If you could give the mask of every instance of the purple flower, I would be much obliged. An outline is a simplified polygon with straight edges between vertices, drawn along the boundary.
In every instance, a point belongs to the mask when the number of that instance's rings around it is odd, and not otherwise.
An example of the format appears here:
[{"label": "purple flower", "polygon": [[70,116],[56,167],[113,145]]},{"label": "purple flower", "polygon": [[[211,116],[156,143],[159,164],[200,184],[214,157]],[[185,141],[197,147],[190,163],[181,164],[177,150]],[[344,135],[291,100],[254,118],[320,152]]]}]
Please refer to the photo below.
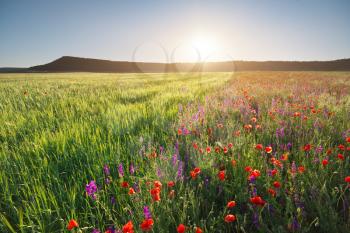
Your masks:
[{"label": "purple flower", "polygon": [[107,176],[111,175],[110,174],[110,171],[108,165],[104,165],[103,170],[104,170],[104,174]]},{"label": "purple flower", "polygon": [[143,210],[145,218],[146,219],[151,219],[152,217],[151,213],[148,206],[144,206]]},{"label": "purple flower", "polygon": [[321,145],[319,146],[318,146],[315,148],[315,152],[319,154],[320,153],[323,151],[323,147]]},{"label": "purple flower", "polygon": [[91,180],[93,181],[89,181],[91,182],[85,186],[87,187],[85,188],[88,195],[89,196],[93,198],[94,199],[96,199],[95,193],[97,192],[97,188],[96,184],[94,180]]},{"label": "purple flower", "polygon": [[100,230],[96,229],[93,229],[91,233],[101,233]]},{"label": "purple flower", "polygon": [[294,215],[293,220],[291,226],[292,230],[295,231],[299,229],[300,227],[300,225],[296,217]]},{"label": "purple flower", "polygon": [[177,178],[179,179],[183,179],[183,163],[184,162],[180,161],[178,163],[178,169]]},{"label": "purple flower", "polygon": [[123,165],[121,162],[118,167],[118,172],[120,177],[123,177],[124,176],[124,172]]},{"label": "purple flower", "polygon": [[135,168],[133,164],[131,163],[129,166],[129,171],[132,176],[135,172]]},{"label": "purple flower", "polygon": [[276,129],[276,137],[279,138],[280,138],[285,136],[284,129],[285,128],[279,128],[281,129]]},{"label": "purple flower", "polygon": [[116,201],[115,197],[111,197],[111,203],[113,206],[116,202]]}]

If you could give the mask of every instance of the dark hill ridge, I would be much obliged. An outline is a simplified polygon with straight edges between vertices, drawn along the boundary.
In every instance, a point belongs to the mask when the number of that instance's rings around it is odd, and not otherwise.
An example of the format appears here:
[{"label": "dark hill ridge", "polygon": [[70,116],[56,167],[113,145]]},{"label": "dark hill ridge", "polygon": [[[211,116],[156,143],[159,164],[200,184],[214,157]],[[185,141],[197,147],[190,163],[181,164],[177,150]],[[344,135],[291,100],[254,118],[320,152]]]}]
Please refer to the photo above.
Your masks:
[{"label": "dark hill ridge", "polygon": [[201,63],[156,63],[138,62],[116,61],[103,60],[95,59],[64,56],[48,64],[31,67],[29,69],[30,71],[39,72],[106,72],[127,73],[150,72],[166,72],[199,71],[350,71],[350,59],[344,59],[329,61],[246,61],[230,61]]},{"label": "dark hill ridge", "polygon": [[350,59],[344,59],[328,61],[227,61],[219,62],[197,63],[162,63],[140,62],[114,61],[66,56],[60,58],[49,63],[28,68],[20,69],[12,68],[0,69],[0,73],[3,72],[88,72],[133,73],[148,72],[152,73],[169,72],[194,72],[198,71],[219,72],[244,71],[350,71]]}]

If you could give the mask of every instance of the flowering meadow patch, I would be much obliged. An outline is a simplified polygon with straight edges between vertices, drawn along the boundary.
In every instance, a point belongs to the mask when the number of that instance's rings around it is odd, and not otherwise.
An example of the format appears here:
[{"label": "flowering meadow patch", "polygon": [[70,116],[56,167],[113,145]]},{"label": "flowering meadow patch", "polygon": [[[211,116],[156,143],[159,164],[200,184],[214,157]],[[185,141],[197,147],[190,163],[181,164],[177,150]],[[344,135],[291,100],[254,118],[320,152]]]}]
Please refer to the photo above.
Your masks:
[{"label": "flowering meadow patch", "polygon": [[[59,128],[50,130],[61,137],[49,144],[33,144],[31,150],[26,150],[34,161],[27,160],[16,169],[9,170],[10,163],[14,169],[16,165],[8,160],[1,165],[9,171],[11,179],[18,186],[19,192],[10,191],[10,180],[2,174],[0,179],[4,182],[1,199],[1,229],[20,229],[31,232],[31,227],[43,232],[130,232],[339,232],[347,232],[350,228],[350,79],[349,73],[271,72],[245,72],[238,73],[216,86],[201,92],[201,88],[208,88],[216,73],[207,74],[199,79],[190,76],[183,84],[192,90],[186,99],[167,101],[161,104],[162,108],[154,108],[154,112],[146,112],[154,117],[152,123],[143,119],[141,114],[135,121],[142,121],[140,125],[122,128],[117,121],[110,125],[109,115],[86,108],[83,111],[91,111],[88,116],[105,116],[79,133],[69,131],[73,137],[61,135]],[[34,163],[47,169],[32,177],[30,185],[12,174],[18,173],[30,175],[26,163]],[[166,116],[165,107],[175,103],[174,108],[167,109],[174,114],[164,122],[160,119]],[[42,160],[36,160],[36,154],[31,154],[32,149],[42,153]],[[27,212],[32,207],[40,207],[43,212]],[[89,139],[82,147],[84,136],[83,132],[87,132]],[[7,145],[14,146],[14,138],[8,137]],[[74,153],[75,157],[59,157],[66,153]],[[151,103],[156,106],[160,100],[156,97]],[[159,90],[159,98],[169,95]],[[177,86],[175,91],[187,92],[182,88]],[[119,119],[123,124],[125,115]],[[37,185],[39,181],[48,186]],[[196,86],[197,80],[202,86]]]}]

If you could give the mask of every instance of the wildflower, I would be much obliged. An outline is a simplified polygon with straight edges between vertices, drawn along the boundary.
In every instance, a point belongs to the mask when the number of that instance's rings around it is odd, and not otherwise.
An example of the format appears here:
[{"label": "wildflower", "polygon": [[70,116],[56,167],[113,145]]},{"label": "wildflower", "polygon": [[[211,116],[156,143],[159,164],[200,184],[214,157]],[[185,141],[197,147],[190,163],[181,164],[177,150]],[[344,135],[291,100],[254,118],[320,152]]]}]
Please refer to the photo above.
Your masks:
[{"label": "wildflower", "polygon": [[307,152],[311,150],[312,145],[310,144],[306,144],[303,148],[304,151]]},{"label": "wildflower", "polygon": [[224,222],[230,223],[236,221],[236,219],[235,215],[231,214],[227,214],[229,215],[226,215],[224,219],[226,221]]},{"label": "wildflower", "polygon": [[274,189],[270,188],[269,187],[268,192],[269,192],[271,196],[275,197],[276,195],[276,191]]},{"label": "wildflower", "polygon": [[151,213],[148,206],[144,206],[143,209],[144,215],[146,220],[147,219],[151,219],[152,218]]},{"label": "wildflower", "polygon": [[155,182],[154,180],[154,187],[162,188],[160,187],[162,187],[162,183],[161,182],[156,180]]},{"label": "wildflower", "polygon": [[150,191],[153,201],[160,201],[161,197],[160,199],[160,193],[161,191],[159,187],[156,187],[150,190]]},{"label": "wildflower", "polygon": [[215,152],[218,153],[220,152],[220,147],[216,146],[215,148]]},{"label": "wildflower", "polygon": [[67,226],[67,230],[71,231],[73,229],[77,227],[79,227],[79,225],[76,220],[72,219],[71,219],[68,224]]},{"label": "wildflower", "polygon": [[261,144],[257,144],[255,147],[255,149],[260,150],[264,149],[263,148],[263,145]]},{"label": "wildflower", "polygon": [[347,137],[346,140],[346,142],[350,143],[350,137]]},{"label": "wildflower", "polygon": [[224,146],[223,151],[225,154],[228,152],[228,148],[226,147],[225,148]]},{"label": "wildflower", "polygon": [[236,202],[234,201],[229,201],[227,204],[227,208],[232,208],[236,206]]},{"label": "wildflower", "polygon": [[341,160],[344,160],[345,159],[343,154],[338,154],[338,158]]},{"label": "wildflower", "polygon": [[277,181],[276,180],[273,184],[274,187],[276,188],[280,188],[281,186],[281,184]]},{"label": "wildflower", "polygon": [[[233,143],[229,143],[228,146],[228,148],[232,148],[233,147]],[[350,137],[349,136],[349,138],[350,138]],[[349,140],[349,142],[350,142],[350,141]]]},{"label": "wildflower", "polygon": [[96,184],[94,180],[93,180],[88,183],[90,184],[87,184],[85,188],[86,190],[87,195],[93,198],[94,199],[96,198],[95,193],[97,192],[97,188]]},{"label": "wildflower", "polygon": [[267,146],[266,148],[265,146],[265,152],[267,153],[271,153],[272,151],[272,147],[271,146]]},{"label": "wildflower", "polygon": [[218,176],[221,181],[225,180],[225,171],[219,171]]},{"label": "wildflower", "polygon": [[152,230],[153,225],[154,223],[153,219],[149,218],[150,219],[145,219],[140,225],[141,230],[146,232]]},{"label": "wildflower", "polygon": [[129,222],[125,224],[122,228],[123,233],[134,233],[134,229],[132,221],[129,221]]},{"label": "wildflower", "polygon": [[348,177],[345,177],[344,181],[348,183],[350,183],[350,176],[346,176]]},{"label": "wildflower", "polygon": [[203,230],[199,227],[195,227],[195,233],[203,233]]},{"label": "wildflower", "polygon": [[235,159],[232,159],[231,162],[232,166],[235,167],[237,163]]},{"label": "wildflower", "polygon": [[128,188],[129,187],[129,183],[125,181],[124,180],[121,184],[122,187],[124,188]]},{"label": "wildflower", "polygon": [[101,233],[99,229],[93,229],[91,233]]},{"label": "wildflower", "polygon": [[272,171],[271,169],[271,175],[274,176],[278,173],[278,170],[277,169],[273,169]]},{"label": "wildflower", "polygon": [[170,190],[168,194],[169,199],[170,199],[174,198],[175,194],[175,190]]},{"label": "wildflower", "polygon": [[328,164],[328,160],[326,159],[325,158],[322,162],[322,164],[324,167]]},{"label": "wildflower", "polygon": [[124,176],[124,172],[123,165],[121,162],[118,166],[118,172],[120,177],[123,177]]},{"label": "wildflower", "polygon": [[129,166],[129,172],[132,176],[135,172],[135,168],[133,164],[131,163]]},{"label": "wildflower", "polygon": [[192,178],[193,179],[194,179],[199,175],[201,171],[200,168],[197,167],[193,169],[190,173],[190,174]]},{"label": "wildflower", "polygon": [[131,195],[132,195],[136,193],[134,189],[130,187],[129,190],[128,194]]},{"label": "wildflower", "polygon": [[345,150],[345,146],[341,144],[337,146],[339,147],[338,148],[343,151]]},{"label": "wildflower", "polygon": [[170,188],[174,186],[175,186],[175,182],[173,181],[169,181],[167,184],[168,187]]},{"label": "wildflower", "polygon": [[206,151],[208,154],[211,153],[211,149],[208,145],[208,147],[206,147]]},{"label": "wildflower", "polygon": [[301,173],[303,173],[305,171],[305,167],[303,166],[299,166],[298,168],[298,172]]},{"label": "wildflower", "polygon": [[264,201],[260,196],[256,196],[251,198],[250,197],[250,202],[253,204],[263,206],[265,205],[266,201]]},{"label": "wildflower", "polygon": [[246,166],[245,169],[245,171],[250,172],[252,171],[252,168],[250,166]]},{"label": "wildflower", "polygon": [[104,165],[103,170],[104,170],[104,174],[107,176],[111,175],[110,174],[110,171],[108,165]]},{"label": "wildflower", "polygon": [[184,233],[186,230],[186,226],[182,224],[179,224],[177,228],[177,232],[180,233]]}]

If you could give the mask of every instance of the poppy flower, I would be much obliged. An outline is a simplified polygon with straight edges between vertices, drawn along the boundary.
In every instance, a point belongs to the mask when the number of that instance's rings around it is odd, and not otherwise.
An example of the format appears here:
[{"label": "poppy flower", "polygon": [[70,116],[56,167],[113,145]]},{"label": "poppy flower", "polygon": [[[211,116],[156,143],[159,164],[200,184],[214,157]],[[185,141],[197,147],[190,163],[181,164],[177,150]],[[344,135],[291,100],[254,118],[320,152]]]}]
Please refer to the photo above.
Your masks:
[{"label": "poppy flower", "polygon": [[298,169],[299,173],[303,173],[305,171],[305,167],[303,166],[299,166]]},{"label": "poppy flower", "polygon": [[134,227],[132,221],[129,221],[129,222],[125,224],[122,228],[123,233],[134,233]]},{"label": "poppy flower", "polygon": [[350,143],[350,137],[347,137],[346,140],[346,142]]},{"label": "poppy flower", "polygon": [[209,153],[211,152],[211,148],[209,147],[210,146],[206,147],[206,152]]},{"label": "poppy flower", "polygon": [[250,172],[252,171],[252,168],[250,166],[246,166],[245,169],[245,171]]},{"label": "poppy flower", "polygon": [[232,166],[235,167],[237,163],[236,160],[232,159],[231,162]]},{"label": "poppy flower", "polygon": [[225,171],[219,171],[218,176],[221,181],[225,180]]},{"label": "poppy flower", "polygon": [[328,160],[324,159],[322,162],[322,164],[324,167],[328,164]]},{"label": "poppy flower", "polygon": [[270,146],[266,147],[265,148],[265,152],[267,153],[271,153],[272,151],[272,147]]},{"label": "poppy flower", "polygon": [[193,147],[194,149],[198,149],[198,145],[195,143],[193,143]]},{"label": "poppy flower", "polygon": [[121,186],[124,188],[128,188],[129,186],[128,182],[125,181],[121,183]]},{"label": "poppy flower", "polygon": [[186,226],[182,224],[179,224],[177,228],[177,232],[180,233],[184,233],[186,230]]},{"label": "poppy flower", "polygon": [[[232,148],[233,147],[233,143],[229,143],[228,146],[228,148]],[[350,137],[349,136],[349,138],[350,138]],[[349,140],[349,142],[350,142],[350,141]]]},{"label": "poppy flower", "polygon": [[220,147],[216,146],[215,148],[215,152],[218,153],[220,152]]},{"label": "poppy flower", "polygon": [[145,219],[140,225],[141,230],[146,232],[152,230],[152,229],[154,222],[152,218],[148,219]]},{"label": "poppy flower", "polygon": [[236,202],[234,201],[229,201],[227,204],[227,208],[232,208],[236,206]]},{"label": "poppy flower", "polygon": [[263,148],[263,145],[261,144],[257,144],[255,147],[255,149],[260,150],[264,149]]},{"label": "poppy flower", "polygon": [[76,220],[72,219],[71,219],[68,224],[67,226],[67,230],[71,231],[73,229],[77,227],[79,227],[79,225]]},{"label": "poppy flower", "polygon": [[199,175],[201,171],[200,168],[197,167],[193,169],[190,173],[190,174],[192,178],[193,179],[194,179]]},{"label": "poppy flower", "polygon": [[338,146],[339,149],[344,151],[345,150],[345,146],[341,144],[339,145]]},{"label": "poppy flower", "polygon": [[348,177],[345,177],[344,181],[345,179],[345,182],[350,183],[350,176],[346,176]]},{"label": "poppy flower", "polygon": [[274,187],[276,188],[280,188],[281,186],[281,184],[277,181],[276,180],[273,184]]},{"label": "poppy flower", "polygon": [[345,159],[343,154],[338,154],[338,158],[341,160],[344,160]]},{"label": "poppy flower", "polygon": [[310,145],[312,144],[306,144],[303,148],[304,151],[306,152],[310,151],[312,146]]},{"label": "poppy flower", "polygon": [[168,197],[171,199],[175,197],[175,190],[170,190],[168,194]]},{"label": "poppy flower", "polygon": [[255,169],[249,173],[251,174],[250,175],[255,177],[253,178],[258,178],[260,175],[261,174],[259,170]]},{"label": "poppy flower", "polygon": [[159,187],[156,187],[150,190],[150,191],[153,201],[160,201],[160,193],[161,191]]},{"label": "poppy flower", "polygon": [[195,233],[203,233],[203,230],[200,228],[199,227],[195,227]]},{"label": "poppy flower", "polygon": [[167,185],[169,188],[175,186],[175,182],[173,181],[169,181],[167,184]]},{"label": "poppy flower", "polygon": [[179,128],[178,131],[178,135],[182,135],[182,129]]},{"label": "poppy flower", "polygon": [[224,222],[230,223],[236,221],[236,219],[235,215],[231,214],[227,214],[229,215],[226,215],[224,219],[226,221]]},{"label": "poppy flower", "polygon": [[274,189],[270,188],[269,187],[268,192],[269,192],[271,196],[275,197],[276,195],[276,191]]},{"label": "poppy flower", "polygon": [[251,198],[250,197],[250,202],[253,204],[263,206],[265,205],[266,201],[264,201],[260,196],[256,196]]},{"label": "poppy flower", "polygon": [[278,170],[277,169],[273,169],[272,171],[271,169],[271,175],[274,176],[278,173]]},{"label": "poppy flower", "polygon": [[134,189],[130,187],[129,190],[128,194],[131,195],[132,195],[136,193]]},{"label": "poppy flower", "polygon": [[154,187],[161,188],[162,187],[162,183],[159,181],[154,181]]},{"label": "poppy flower", "polygon": [[224,146],[223,151],[225,154],[228,152],[228,148],[226,147],[225,148]]}]

